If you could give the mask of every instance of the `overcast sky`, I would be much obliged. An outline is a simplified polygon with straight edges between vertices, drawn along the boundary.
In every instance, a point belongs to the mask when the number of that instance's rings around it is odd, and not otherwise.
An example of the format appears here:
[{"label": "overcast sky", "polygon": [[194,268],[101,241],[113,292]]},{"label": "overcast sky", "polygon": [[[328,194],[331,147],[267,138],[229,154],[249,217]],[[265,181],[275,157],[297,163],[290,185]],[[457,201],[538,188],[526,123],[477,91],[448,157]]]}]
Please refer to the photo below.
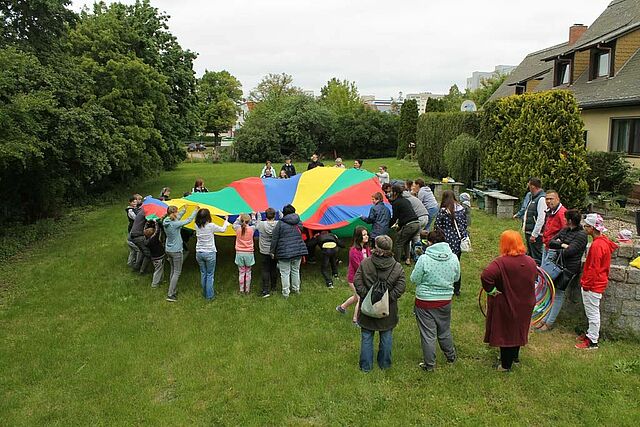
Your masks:
[{"label": "overcast sky", "polygon": [[[566,41],[570,26],[575,23],[590,25],[607,6],[611,0],[475,0],[224,0],[151,0],[151,4],[170,15],[169,27],[182,46],[198,53],[195,68],[198,77],[206,70],[227,70],[240,80],[246,95],[268,73],[285,72],[292,75],[296,86],[319,93],[319,89],[332,77],[355,81],[362,95],[375,95],[380,99],[396,97],[401,90],[404,94],[420,92],[446,93],[454,82],[463,90],[472,71],[492,71],[497,64],[517,65],[527,53]],[[73,0],[76,10],[93,1]],[[126,0],[122,3],[135,3],[135,0]]]}]

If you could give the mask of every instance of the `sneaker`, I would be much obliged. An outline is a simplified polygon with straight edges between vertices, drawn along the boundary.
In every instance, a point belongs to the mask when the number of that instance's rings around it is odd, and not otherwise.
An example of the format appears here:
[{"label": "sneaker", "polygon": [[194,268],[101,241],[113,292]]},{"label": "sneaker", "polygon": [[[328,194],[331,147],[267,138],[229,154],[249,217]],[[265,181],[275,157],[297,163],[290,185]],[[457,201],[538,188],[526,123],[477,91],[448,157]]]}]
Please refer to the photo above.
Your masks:
[{"label": "sneaker", "polygon": [[346,314],[346,308],[345,310],[342,306],[338,306],[334,309],[341,314]]},{"label": "sneaker", "polygon": [[334,288],[333,283],[334,282],[330,282],[326,284],[327,288],[332,289]]},{"label": "sneaker", "polygon": [[500,372],[505,372],[503,373],[511,372],[511,369],[507,369],[503,368],[501,364],[498,364],[496,368],[497,371]]},{"label": "sneaker", "polygon": [[436,369],[435,368],[434,366],[427,366],[424,362],[420,362],[419,365],[419,367],[423,370],[427,372],[432,372]]},{"label": "sneaker", "polygon": [[585,340],[586,336],[585,334],[581,334],[576,337],[576,342],[581,342]]},{"label": "sneaker", "polygon": [[447,359],[447,361],[445,361],[449,364],[452,364],[456,362],[457,358],[457,356],[455,356],[451,359]]},{"label": "sneaker", "polygon": [[582,342],[576,343],[575,348],[579,349],[590,350],[594,350],[599,348],[598,343],[594,343],[589,339],[585,337],[585,338]]},{"label": "sneaker", "polygon": [[338,279],[338,274],[334,274],[333,277],[334,279]]},{"label": "sneaker", "polygon": [[264,293],[266,294],[262,294],[262,298],[267,298],[271,296],[271,294],[269,293]]},{"label": "sneaker", "polygon": [[353,326],[359,328],[360,328],[360,326],[358,322],[359,321],[352,321]]},{"label": "sneaker", "polygon": [[177,296],[175,295],[171,295],[166,298],[166,301],[171,302],[176,302],[177,300]]}]

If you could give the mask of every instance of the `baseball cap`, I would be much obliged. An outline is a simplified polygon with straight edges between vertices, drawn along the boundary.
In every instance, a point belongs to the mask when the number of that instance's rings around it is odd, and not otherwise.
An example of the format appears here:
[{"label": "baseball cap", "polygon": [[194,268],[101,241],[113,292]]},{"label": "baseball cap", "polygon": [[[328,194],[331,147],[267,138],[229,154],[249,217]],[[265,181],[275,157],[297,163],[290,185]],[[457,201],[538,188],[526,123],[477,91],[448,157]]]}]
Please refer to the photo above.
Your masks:
[{"label": "baseball cap", "polygon": [[608,229],[604,226],[603,219],[599,214],[593,213],[589,213],[591,214],[587,214],[586,219],[585,217],[584,223],[594,228],[600,232],[606,232]]}]

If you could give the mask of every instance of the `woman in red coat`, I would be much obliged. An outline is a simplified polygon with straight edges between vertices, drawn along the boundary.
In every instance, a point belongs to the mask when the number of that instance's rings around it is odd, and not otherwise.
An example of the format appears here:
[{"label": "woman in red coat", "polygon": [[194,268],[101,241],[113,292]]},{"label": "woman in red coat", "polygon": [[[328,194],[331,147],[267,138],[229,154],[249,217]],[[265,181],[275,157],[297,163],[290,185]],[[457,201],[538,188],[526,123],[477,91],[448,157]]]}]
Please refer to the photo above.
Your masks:
[{"label": "woman in red coat", "polygon": [[500,235],[500,255],[488,265],[481,275],[482,286],[488,295],[486,326],[484,341],[495,347],[500,347],[501,361],[497,368],[500,371],[509,371],[514,361],[518,361],[520,347],[527,344],[532,312],[535,304],[535,282],[537,275],[537,267],[535,261],[526,255],[526,250],[519,232],[512,230],[507,230]]}]

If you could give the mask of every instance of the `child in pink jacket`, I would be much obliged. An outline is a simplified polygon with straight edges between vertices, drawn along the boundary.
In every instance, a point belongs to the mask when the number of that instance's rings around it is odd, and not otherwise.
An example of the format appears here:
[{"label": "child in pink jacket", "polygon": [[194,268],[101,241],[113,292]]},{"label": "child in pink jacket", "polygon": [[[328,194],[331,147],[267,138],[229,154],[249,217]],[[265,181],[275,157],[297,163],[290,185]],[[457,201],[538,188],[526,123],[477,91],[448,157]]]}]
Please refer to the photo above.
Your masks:
[{"label": "child in pink jacket", "polygon": [[355,303],[355,307],[352,322],[358,327],[358,321],[357,323],[360,302],[354,286],[354,276],[361,262],[366,258],[371,256],[371,251],[368,243],[369,241],[369,237],[367,229],[363,227],[355,227],[353,244],[349,252],[349,262],[347,278],[348,283],[354,295],[351,296],[340,305],[336,307],[336,311],[342,314],[346,314],[346,308]]}]

